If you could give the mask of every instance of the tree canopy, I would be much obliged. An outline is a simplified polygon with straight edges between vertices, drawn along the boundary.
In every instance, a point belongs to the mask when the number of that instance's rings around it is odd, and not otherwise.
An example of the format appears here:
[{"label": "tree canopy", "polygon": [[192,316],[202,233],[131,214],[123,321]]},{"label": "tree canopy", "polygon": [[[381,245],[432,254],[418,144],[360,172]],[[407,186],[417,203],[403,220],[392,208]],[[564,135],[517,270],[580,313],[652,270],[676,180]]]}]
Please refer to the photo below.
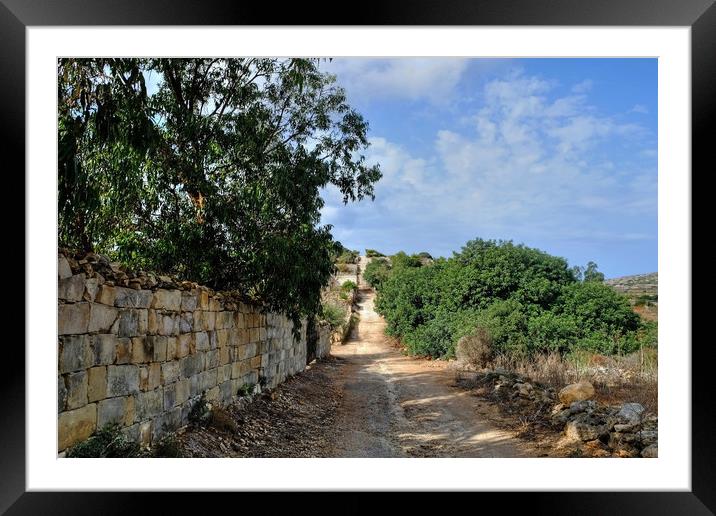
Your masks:
[{"label": "tree canopy", "polygon": [[345,92],[331,75],[321,71],[318,59],[250,59],[246,58],[134,59],[62,59],[58,60],[59,238],[63,245],[98,251],[135,266],[178,275],[218,289],[235,289],[297,319],[320,308],[320,291],[333,269],[332,257],[336,249],[328,225],[320,225],[321,188],[331,184],[339,189],[345,203],[374,196],[373,184],[382,176],[378,165],[367,164],[363,153],[368,146],[366,120],[347,103]]}]

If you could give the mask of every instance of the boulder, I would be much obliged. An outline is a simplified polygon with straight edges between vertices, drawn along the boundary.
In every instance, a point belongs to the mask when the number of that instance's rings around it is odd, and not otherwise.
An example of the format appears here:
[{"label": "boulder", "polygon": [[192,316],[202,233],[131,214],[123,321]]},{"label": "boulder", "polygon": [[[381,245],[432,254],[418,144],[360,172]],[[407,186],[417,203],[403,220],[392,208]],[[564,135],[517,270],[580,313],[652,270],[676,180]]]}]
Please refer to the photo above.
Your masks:
[{"label": "boulder", "polygon": [[607,434],[606,425],[599,419],[585,413],[581,413],[573,419],[567,422],[565,429],[565,434],[569,439],[581,441],[589,441],[597,439]]},{"label": "boulder", "polygon": [[624,403],[616,416],[618,422],[623,425],[628,425],[635,426],[641,423],[643,417],[646,409],[640,403]]},{"label": "boulder", "polygon": [[570,404],[569,410],[571,414],[578,414],[584,412],[592,412],[596,407],[596,402],[592,400],[583,400],[581,401],[576,401]]},{"label": "boulder", "polygon": [[561,403],[568,405],[576,401],[590,400],[594,396],[595,392],[593,385],[587,381],[581,381],[577,383],[568,385],[561,390],[560,391],[558,396]]},{"label": "boulder", "polygon": [[652,444],[643,449],[641,453],[641,456],[645,458],[657,458],[658,456],[658,447],[656,444]]}]

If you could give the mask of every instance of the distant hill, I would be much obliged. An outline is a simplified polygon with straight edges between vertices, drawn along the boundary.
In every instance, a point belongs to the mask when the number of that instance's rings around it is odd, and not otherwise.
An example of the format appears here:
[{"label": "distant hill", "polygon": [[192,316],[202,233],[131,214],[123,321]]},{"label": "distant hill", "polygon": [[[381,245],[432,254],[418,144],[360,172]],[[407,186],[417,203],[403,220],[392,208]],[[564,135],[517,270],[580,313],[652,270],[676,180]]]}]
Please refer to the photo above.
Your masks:
[{"label": "distant hill", "polygon": [[658,293],[658,272],[626,276],[616,278],[606,279],[605,283],[612,286],[615,290],[627,294],[631,297],[646,296],[654,296],[654,301]]}]

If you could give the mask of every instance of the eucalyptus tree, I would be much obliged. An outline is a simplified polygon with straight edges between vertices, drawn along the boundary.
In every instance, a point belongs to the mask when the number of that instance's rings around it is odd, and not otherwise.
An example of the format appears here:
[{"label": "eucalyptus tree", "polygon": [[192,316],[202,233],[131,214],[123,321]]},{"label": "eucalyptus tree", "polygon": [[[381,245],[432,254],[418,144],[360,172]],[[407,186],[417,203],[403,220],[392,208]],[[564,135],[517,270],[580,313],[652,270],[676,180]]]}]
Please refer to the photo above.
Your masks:
[{"label": "eucalyptus tree", "polygon": [[135,265],[175,274],[221,289],[235,289],[295,318],[318,310],[320,290],[332,271],[331,253],[336,249],[328,225],[320,225],[321,188],[332,184],[342,193],[344,203],[374,197],[374,183],[382,176],[378,165],[367,164],[364,153],[368,146],[366,120],[349,104],[335,77],[322,71],[318,59],[251,59],[203,58],[199,59],[63,59],[58,62],[59,182],[59,239],[68,245],[98,250]]}]

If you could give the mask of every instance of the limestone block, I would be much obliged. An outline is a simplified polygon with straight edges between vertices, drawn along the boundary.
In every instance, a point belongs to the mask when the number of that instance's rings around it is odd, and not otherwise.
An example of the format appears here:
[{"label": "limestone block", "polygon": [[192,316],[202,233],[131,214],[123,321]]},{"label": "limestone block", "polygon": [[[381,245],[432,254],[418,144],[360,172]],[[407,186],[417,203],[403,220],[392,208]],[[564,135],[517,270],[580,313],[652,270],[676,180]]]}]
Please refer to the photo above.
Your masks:
[{"label": "limestone block", "polygon": [[161,364],[161,383],[165,385],[176,381],[180,375],[180,361],[172,361]]},{"label": "limestone block", "polygon": [[175,357],[176,359],[180,359],[186,357],[192,352],[192,348],[195,348],[195,341],[193,332],[192,333],[184,334],[178,336],[177,341],[177,347]]},{"label": "limestone block", "polygon": [[99,278],[88,278],[85,282],[85,286],[83,296],[83,300],[90,302],[94,302],[99,290],[100,282]]},{"label": "limestone block", "polygon": [[176,404],[183,404],[189,399],[191,387],[191,383],[189,379],[183,379],[176,382]]},{"label": "limestone block", "polygon": [[178,338],[171,336],[167,338],[166,360],[173,360],[177,358],[177,350]]},{"label": "limestone block", "polygon": [[89,337],[85,335],[74,335],[60,338],[59,347],[59,361],[58,368],[60,373],[67,373],[86,369],[92,366],[94,362],[94,358],[91,347]]},{"label": "limestone block", "polygon": [[67,390],[63,376],[59,375],[58,378],[58,413],[66,410],[67,394]]},{"label": "limestone block", "polygon": [[123,308],[140,308],[144,309],[149,308],[152,301],[153,295],[150,290],[140,290],[124,287],[115,287],[115,306]]},{"label": "limestone block", "polygon": [[99,303],[92,303],[90,306],[90,318],[88,331],[93,333],[97,332],[102,333],[108,333],[111,329],[117,318],[118,314],[118,309]]},{"label": "limestone block", "polygon": [[89,303],[82,302],[71,304],[63,304],[58,306],[58,335],[81,334],[87,333],[89,325],[90,307]]},{"label": "limestone block", "polygon": [[135,365],[119,365],[115,366],[108,366],[107,373],[107,396],[111,397],[120,396],[125,396],[129,394],[134,394],[139,392],[139,368]]},{"label": "limestone block", "polygon": [[185,312],[192,312],[197,309],[198,301],[198,294],[196,290],[193,290],[189,292],[185,291],[181,293],[181,310]]},{"label": "limestone block", "polygon": [[58,416],[58,451],[61,451],[73,445],[90,437],[97,427],[97,405],[93,403],[74,410],[63,412]]},{"label": "limestone block", "polygon": [[135,364],[140,364],[148,362],[153,358],[152,342],[150,342],[149,337],[135,337],[131,339],[131,362]]},{"label": "limestone block", "polygon": [[91,337],[91,345],[93,356],[93,365],[108,365],[113,363],[116,355],[117,337],[112,334],[99,334]]},{"label": "limestone block", "polygon": [[94,402],[106,398],[107,384],[107,370],[105,366],[99,366],[88,369],[88,402]]},{"label": "limestone block", "polygon": [[86,371],[77,371],[79,372],[70,373],[65,376],[65,382],[67,389],[67,393],[66,406],[68,410],[76,409],[85,405],[88,403],[88,397],[87,393],[88,383],[87,375]]},{"label": "limestone block", "polygon": [[85,280],[86,278],[85,273],[69,276],[68,278],[58,280],[58,299],[74,302],[82,301],[85,288]]},{"label": "limestone block", "polygon": [[138,393],[135,397],[135,408],[137,417],[139,421],[156,417],[162,412],[164,400],[163,397],[163,389],[159,388],[151,391]]},{"label": "limestone block", "polygon": [[222,330],[215,330],[215,334],[217,345],[217,347],[222,348],[227,346],[229,337],[230,330],[224,329]]},{"label": "limestone block", "polygon": [[199,292],[199,308],[202,310],[209,310],[209,295],[207,290],[202,288]]},{"label": "limestone block", "polygon": [[180,315],[179,322],[179,333],[188,333],[193,331],[194,325],[194,317],[192,312],[184,312]]},{"label": "limestone block", "polygon": [[116,342],[116,356],[115,363],[119,365],[122,364],[128,364],[131,359],[131,339],[127,338],[118,338]]},{"label": "limestone block", "polygon": [[72,276],[72,271],[68,261],[66,257],[58,252],[58,279],[66,279]]},{"label": "limestone block", "polygon": [[166,411],[172,408],[177,404],[176,397],[176,384],[172,383],[163,387],[163,406],[165,411]]},{"label": "limestone block", "polygon": [[101,429],[109,424],[118,424],[121,426],[130,426],[134,421],[134,411],[129,409],[128,405],[133,398],[129,397],[117,397],[100,401],[97,405],[97,427]]},{"label": "limestone block", "polygon": [[151,347],[153,351],[152,359],[156,362],[162,362],[167,360],[167,350],[169,337],[163,336],[153,336],[151,337],[147,337],[147,341],[151,341]]},{"label": "limestone block", "polygon": [[148,322],[148,313],[146,309],[134,309],[130,308],[121,310],[118,321],[118,330],[117,330],[119,337],[132,337],[146,334]]},{"label": "limestone block", "polygon": [[194,354],[186,357],[181,360],[181,375],[185,378],[189,378],[199,373],[203,369],[202,365],[203,354]]},{"label": "limestone block", "polygon": [[181,302],[182,300],[181,291],[177,290],[158,289],[154,294],[151,308],[179,312],[181,309]]},{"label": "limestone block", "polygon": [[209,336],[207,332],[196,332],[194,336],[197,351],[206,351],[210,349]]},{"label": "limestone block", "polygon": [[206,355],[206,369],[212,369],[218,367],[220,364],[219,354],[219,350],[215,349],[207,352]]},{"label": "limestone block", "polygon": [[114,306],[115,302],[116,294],[115,287],[110,285],[102,284],[98,288],[94,301],[105,305]]}]

